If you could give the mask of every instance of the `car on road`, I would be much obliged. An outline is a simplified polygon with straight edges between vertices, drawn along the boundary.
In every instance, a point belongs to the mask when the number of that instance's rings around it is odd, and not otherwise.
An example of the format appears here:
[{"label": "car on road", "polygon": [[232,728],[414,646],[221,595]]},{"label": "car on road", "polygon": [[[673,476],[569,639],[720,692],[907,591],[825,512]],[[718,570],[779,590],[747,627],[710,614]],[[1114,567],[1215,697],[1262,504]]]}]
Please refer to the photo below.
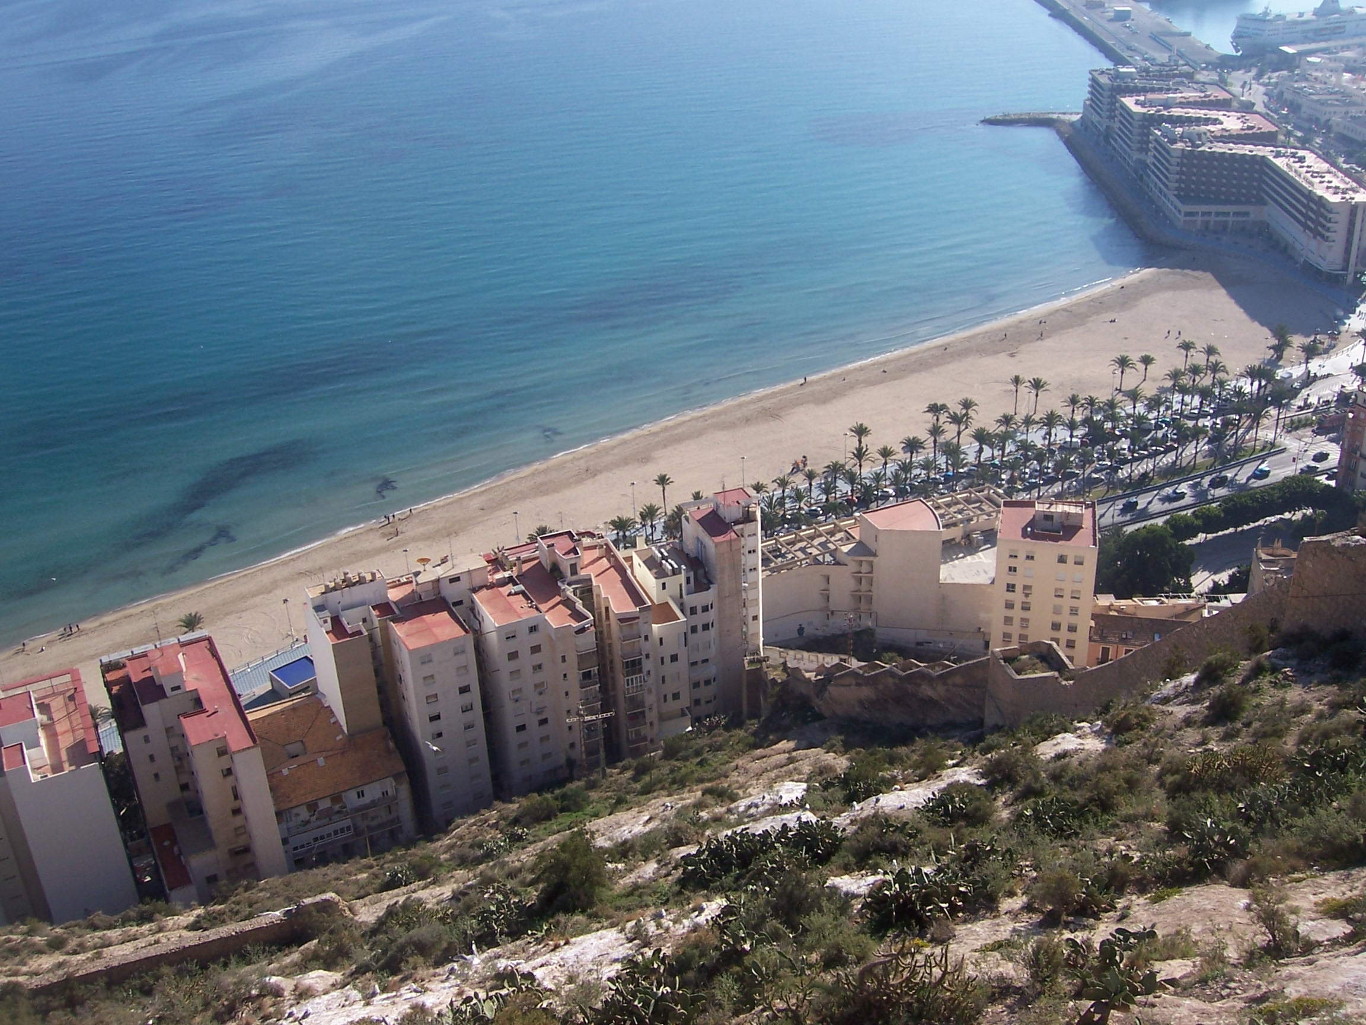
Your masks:
[{"label": "car on road", "polygon": [[1322,451],[1315,452],[1311,457],[1313,462],[1320,463],[1327,461],[1330,457],[1329,452],[1320,450]]},{"label": "car on road", "polygon": [[1314,475],[1320,472],[1320,468],[1309,464],[1300,467],[1298,473],[1302,475]]},{"label": "car on road", "polygon": [[1208,487],[1212,489],[1222,487],[1228,483],[1229,478],[1227,474],[1221,473],[1212,476],[1208,482]]},{"label": "car on road", "polygon": [[1270,468],[1264,463],[1257,466],[1250,475],[1250,478],[1254,480],[1264,480],[1270,476]]},{"label": "car on road", "polygon": [[1123,513],[1128,513],[1137,509],[1139,504],[1138,499],[1134,498],[1127,498],[1121,505],[1119,510]]},{"label": "car on road", "polygon": [[1160,495],[1161,500],[1168,503],[1180,501],[1186,498],[1188,494],[1186,490],[1178,487],[1171,490]]}]

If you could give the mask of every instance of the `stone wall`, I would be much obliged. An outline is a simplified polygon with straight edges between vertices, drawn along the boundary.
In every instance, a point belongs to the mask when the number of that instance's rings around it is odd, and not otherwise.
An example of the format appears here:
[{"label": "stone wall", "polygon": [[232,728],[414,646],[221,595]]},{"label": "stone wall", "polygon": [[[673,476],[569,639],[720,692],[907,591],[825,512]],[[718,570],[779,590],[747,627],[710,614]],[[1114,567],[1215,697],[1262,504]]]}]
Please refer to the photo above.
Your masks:
[{"label": "stone wall", "polygon": [[312,898],[282,912],[270,912],[242,922],[234,923],[196,933],[157,934],[143,937],[133,943],[94,951],[67,959],[61,968],[24,982],[25,988],[40,992],[67,985],[93,983],[115,984],[157,968],[191,962],[203,964],[230,957],[250,945],[278,946],[301,943],[313,938],[320,921],[350,914],[347,903],[331,893]]},{"label": "stone wall", "polygon": [[956,667],[940,663],[928,666],[909,661],[892,667],[875,661],[855,668],[842,663],[809,674],[797,667],[788,667],[787,685],[791,693],[808,701],[817,711],[828,718],[918,728],[940,728],[980,724],[986,679],[984,668],[985,657]]},{"label": "stone wall", "polygon": [[1306,539],[1300,547],[1289,589],[1282,626],[1286,629],[1308,628],[1328,635],[1341,629],[1360,634],[1366,626],[1366,540],[1355,530],[1327,536]]}]

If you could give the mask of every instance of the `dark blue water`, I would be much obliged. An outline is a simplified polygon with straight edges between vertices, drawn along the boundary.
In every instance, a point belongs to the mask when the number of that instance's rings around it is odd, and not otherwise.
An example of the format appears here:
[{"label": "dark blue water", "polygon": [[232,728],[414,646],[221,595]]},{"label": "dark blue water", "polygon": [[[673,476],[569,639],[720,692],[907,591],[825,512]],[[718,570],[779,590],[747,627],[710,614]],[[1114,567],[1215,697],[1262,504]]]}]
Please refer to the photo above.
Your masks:
[{"label": "dark blue water", "polygon": [[[1006,110],[1078,109],[1097,54],[1030,0],[840,0],[361,3],[0,1],[0,638],[13,639],[253,562],[565,449],[683,410],[922,340],[1068,293],[1142,263],[1140,249],[1050,132],[980,127],[979,117]],[[399,488],[378,498],[375,484],[388,475]]]}]

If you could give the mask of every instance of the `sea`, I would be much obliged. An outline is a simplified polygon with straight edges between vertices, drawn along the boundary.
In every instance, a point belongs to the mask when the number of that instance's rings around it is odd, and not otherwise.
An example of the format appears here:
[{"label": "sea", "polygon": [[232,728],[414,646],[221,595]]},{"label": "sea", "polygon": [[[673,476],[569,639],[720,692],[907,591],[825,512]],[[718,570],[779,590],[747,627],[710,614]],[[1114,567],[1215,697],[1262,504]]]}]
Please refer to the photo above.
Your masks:
[{"label": "sea", "polygon": [[7,643],[260,561],[578,446],[703,405],[910,345],[1079,291],[1143,265],[1146,254],[1049,130],[981,126],[981,117],[1007,111],[1077,111],[1100,55],[1031,0],[228,0],[0,0],[0,642]]},{"label": "sea", "polygon": [[[1311,10],[1319,5],[1320,0],[1146,0],[1146,6],[1167,18],[1179,28],[1184,29],[1222,53],[1233,53],[1231,38],[1239,14],[1270,10],[1275,13],[1293,13]],[[1344,0],[1343,7],[1354,6],[1349,0]]]}]

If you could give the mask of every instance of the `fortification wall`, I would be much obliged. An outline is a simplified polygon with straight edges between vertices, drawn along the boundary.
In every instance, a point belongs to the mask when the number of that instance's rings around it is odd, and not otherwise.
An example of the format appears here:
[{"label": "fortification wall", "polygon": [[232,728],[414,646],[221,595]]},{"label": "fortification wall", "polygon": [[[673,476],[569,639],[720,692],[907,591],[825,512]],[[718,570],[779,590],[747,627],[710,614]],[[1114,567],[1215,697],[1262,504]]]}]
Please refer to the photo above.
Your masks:
[{"label": "fortification wall", "polygon": [[798,668],[788,667],[788,685],[792,692],[806,699],[815,709],[828,718],[919,728],[939,728],[980,723],[986,680],[983,658],[962,665],[939,669],[920,667],[905,671],[897,667],[874,663],[814,678]]},{"label": "fortification wall", "polygon": [[1341,629],[1360,634],[1366,627],[1366,539],[1353,531],[1304,540],[1300,547],[1289,589],[1282,625],[1284,629],[1308,628],[1328,635]]},{"label": "fortification wall", "polygon": [[331,893],[312,898],[282,912],[273,912],[242,922],[234,923],[197,933],[155,934],[119,947],[106,948],[68,959],[61,968],[24,982],[26,988],[40,992],[71,984],[100,983],[117,983],[158,968],[191,962],[206,963],[230,957],[250,945],[279,946],[300,943],[313,938],[320,919],[350,914],[347,903]]}]

